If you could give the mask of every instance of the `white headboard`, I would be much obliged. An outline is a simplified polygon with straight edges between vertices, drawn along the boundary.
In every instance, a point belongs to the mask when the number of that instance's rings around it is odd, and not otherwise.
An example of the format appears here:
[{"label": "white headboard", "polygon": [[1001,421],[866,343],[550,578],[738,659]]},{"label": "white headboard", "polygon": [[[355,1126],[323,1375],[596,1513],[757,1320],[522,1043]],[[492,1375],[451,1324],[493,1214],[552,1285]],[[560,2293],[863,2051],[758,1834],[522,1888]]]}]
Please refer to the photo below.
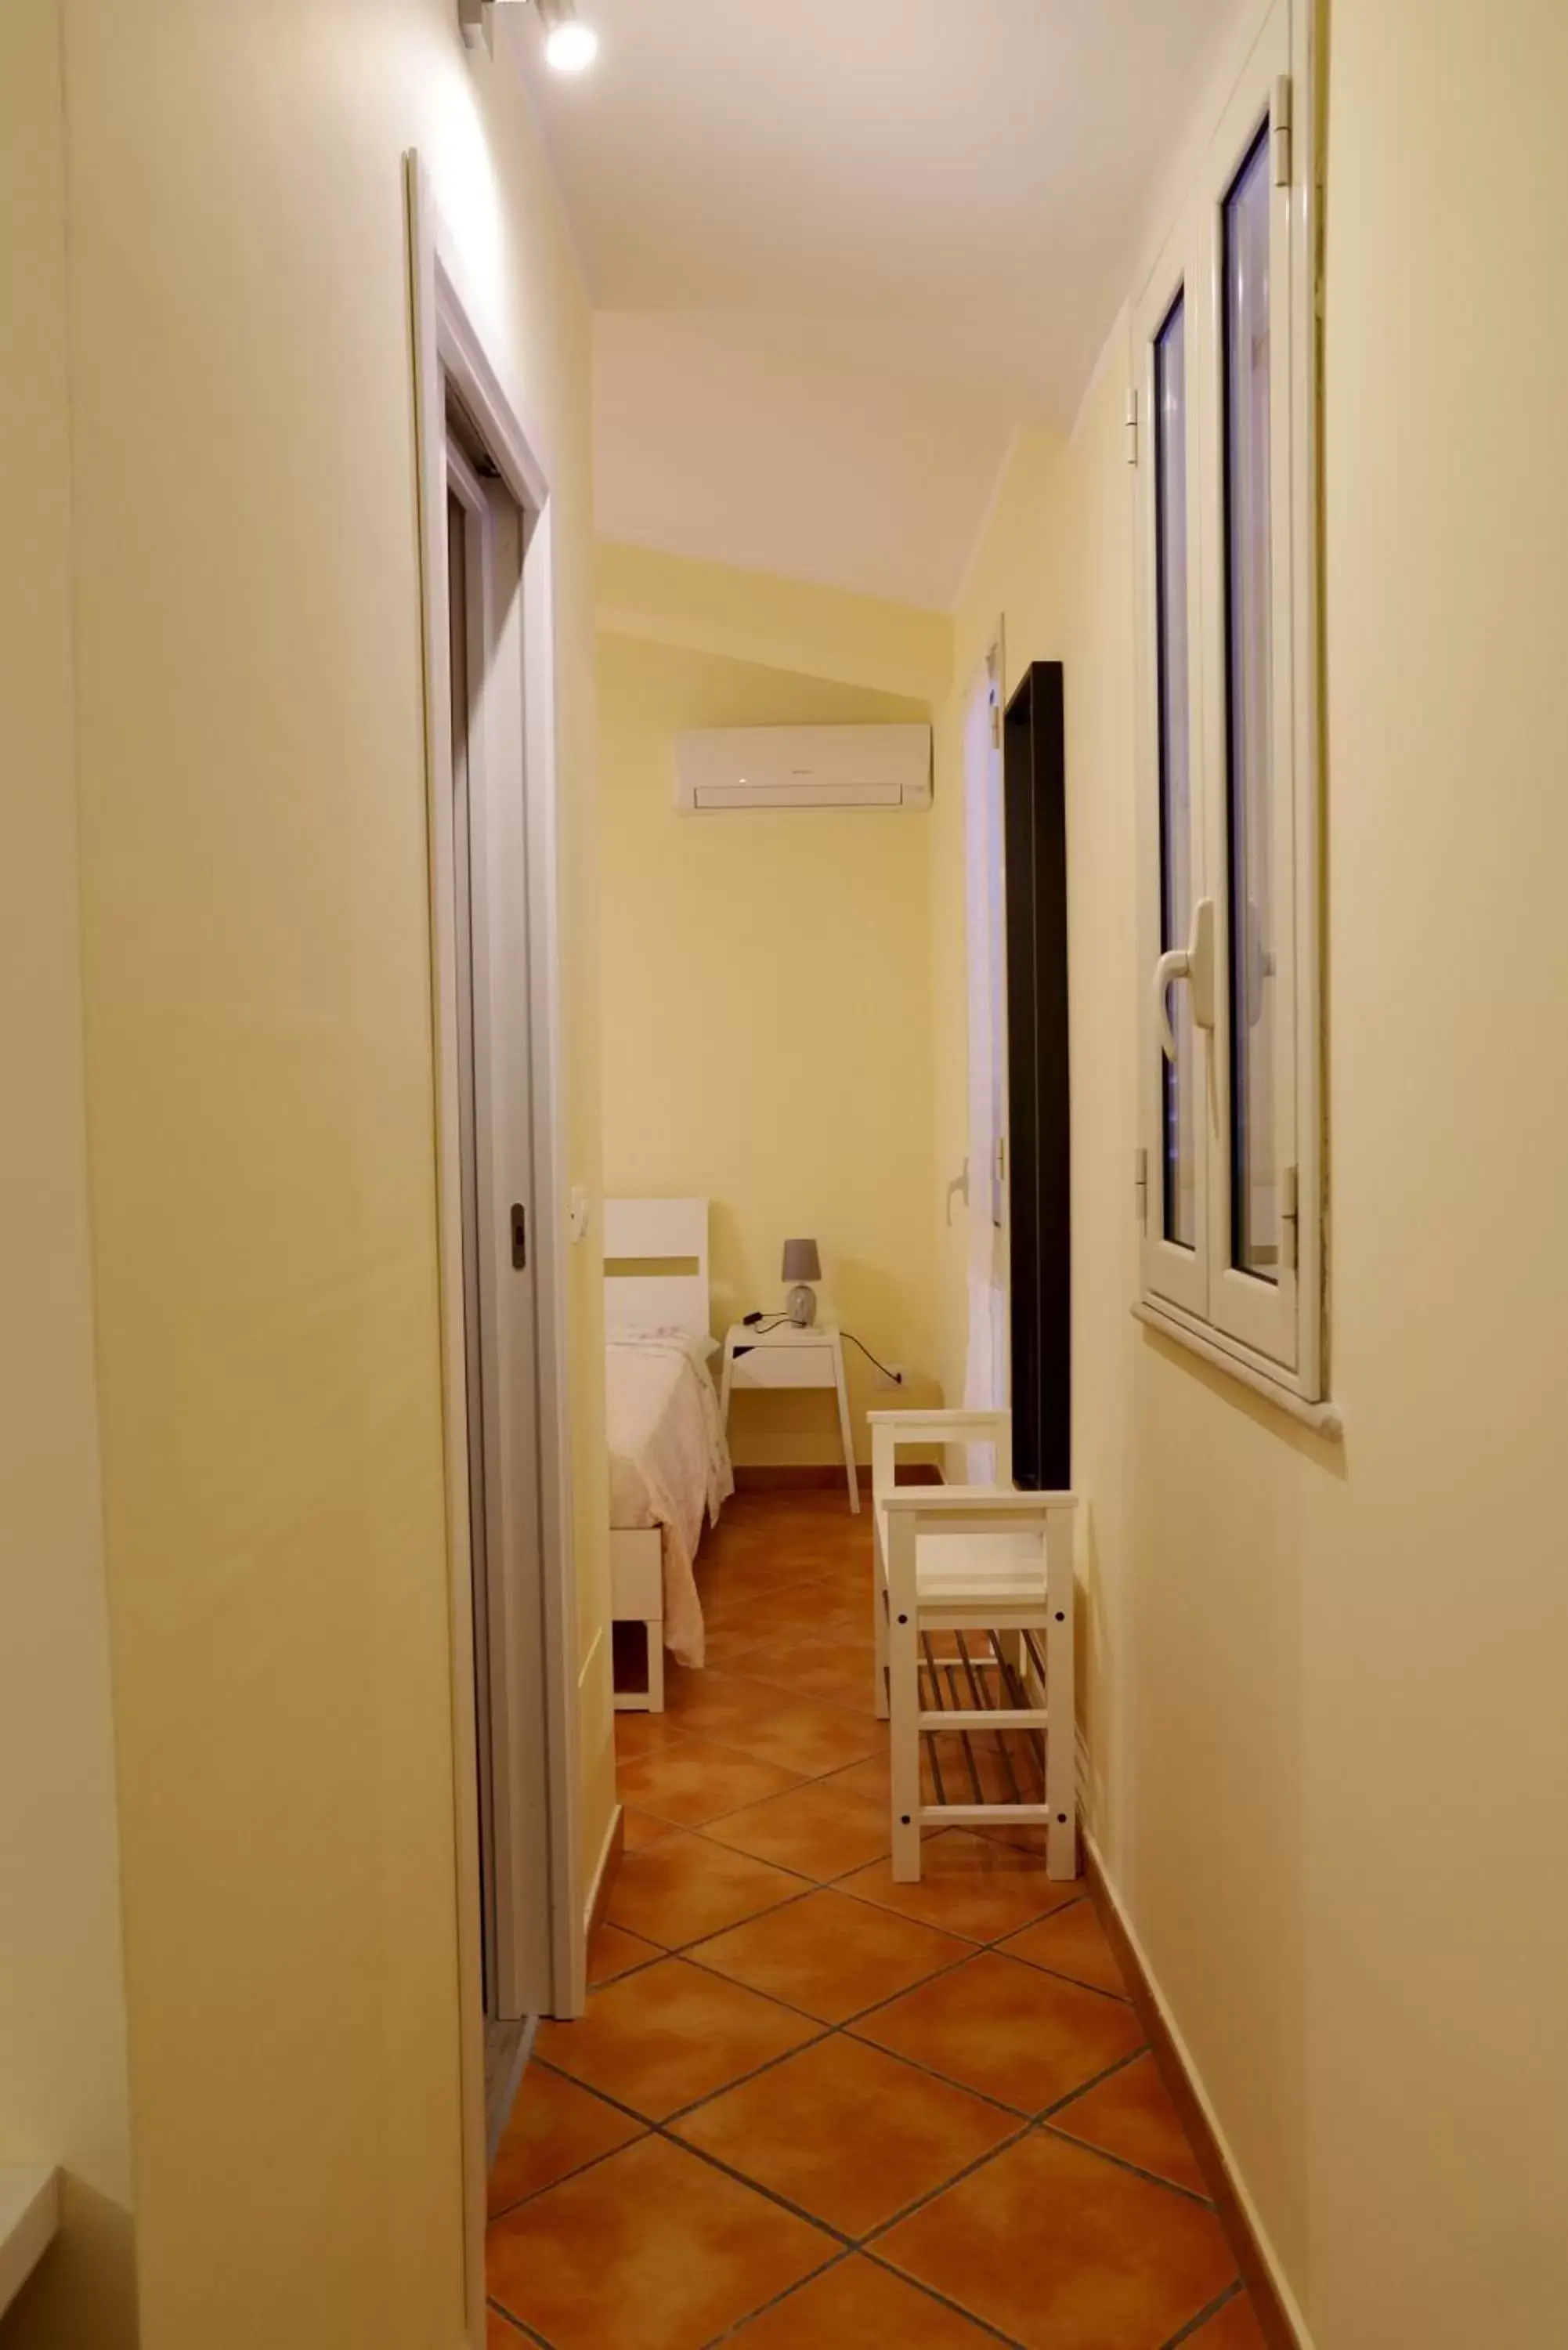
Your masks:
[{"label": "white headboard", "polygon": [[[709,1206],[708,1199],[606,1199],[603,1204],[606,1322],[608,1332],[637,1327],[671,1326],[707,1336],[710,1333]],[[621,1263],[637,1265],[636,1273],[621,1274],[611,1269]],[[651,1269],[669,1263],[669,1272]]]}]

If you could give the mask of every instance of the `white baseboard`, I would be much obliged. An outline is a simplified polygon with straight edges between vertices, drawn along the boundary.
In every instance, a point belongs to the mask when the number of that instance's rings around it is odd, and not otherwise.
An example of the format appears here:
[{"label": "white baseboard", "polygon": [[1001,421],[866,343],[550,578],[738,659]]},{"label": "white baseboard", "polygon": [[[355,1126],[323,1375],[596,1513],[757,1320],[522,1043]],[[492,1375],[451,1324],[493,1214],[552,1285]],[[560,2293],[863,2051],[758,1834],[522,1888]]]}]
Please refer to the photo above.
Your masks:
[{"label": "white baseboard", "polygon": [[1299,2350],[1315,2350],[1310,2333],[1192,2056],[1132,1924],[1096,1839],[1085,1831],[1084,1839],[1119,1926],[1135,1956],[1170,2043],[1227,2170],[1233,2192],[1285,2318],[1294,2334]]}]

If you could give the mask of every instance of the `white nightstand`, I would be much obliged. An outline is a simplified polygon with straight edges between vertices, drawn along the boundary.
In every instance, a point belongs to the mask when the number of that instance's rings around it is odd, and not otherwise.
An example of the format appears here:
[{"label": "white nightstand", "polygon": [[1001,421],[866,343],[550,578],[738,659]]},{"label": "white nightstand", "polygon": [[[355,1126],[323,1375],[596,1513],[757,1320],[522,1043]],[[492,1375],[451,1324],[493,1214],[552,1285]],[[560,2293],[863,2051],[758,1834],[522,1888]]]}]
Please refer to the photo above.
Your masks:
[{"label": "white nightstand", "polygon": [[861,1507],[840,1333],[832,1325],[800,1327],[785,1321],[772,1327],[732,1325],[725,1338],[722,1388],[722,1409],[727,1425],[732,1389],[831,1388],[836,1391],[842,1440],[851,1511],[857,1513]]}]

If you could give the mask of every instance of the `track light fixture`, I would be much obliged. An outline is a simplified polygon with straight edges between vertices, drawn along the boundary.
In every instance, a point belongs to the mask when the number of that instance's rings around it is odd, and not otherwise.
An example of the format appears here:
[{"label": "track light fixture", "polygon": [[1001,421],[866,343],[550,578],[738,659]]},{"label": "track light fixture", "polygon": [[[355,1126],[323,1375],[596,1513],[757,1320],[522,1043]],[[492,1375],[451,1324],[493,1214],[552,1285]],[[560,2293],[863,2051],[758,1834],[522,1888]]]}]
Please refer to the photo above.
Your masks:
[{"label": "track light fixture", "polygon": [[537,0],[543,24],[546,27],[545,59],[554,69],[566,74],[581,71],[593,62],[598,48],[598,36],[592,27],[578,19],[576,0]]},{"label": "track light fixture", "polygon": [[[576,73],[590,66],[598,49],[598,35],[577,16],[576,0],[534,0],[545,35],[545,53],[547,63],[559,73]],[[471,47],[482,44],[493,50],[493,10],[496,6],[525,5],[525,0],[459,0],[459,18],[465,39]]]}]

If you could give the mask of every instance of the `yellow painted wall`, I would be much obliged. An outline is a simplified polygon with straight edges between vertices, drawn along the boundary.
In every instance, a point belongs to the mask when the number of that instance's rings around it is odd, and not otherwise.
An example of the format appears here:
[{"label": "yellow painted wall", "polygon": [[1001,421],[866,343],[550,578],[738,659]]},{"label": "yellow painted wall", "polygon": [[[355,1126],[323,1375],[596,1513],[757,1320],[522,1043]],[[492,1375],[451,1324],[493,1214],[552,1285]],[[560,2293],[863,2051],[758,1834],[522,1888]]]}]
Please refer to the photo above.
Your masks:
[{"label": "yellow painted wall", "polygon": [[[1130,476],[1121,455],[1125,325],[1067,446],[1022,448],[956,625],[960,679],[1002,604],[1012,678],[1030,657],[1066,660],[1073,996],[1076,1476],[1085,1494],[1094,1827],[1318,2350],[1547,2350],[1562,2339],[1568,2255],[1558,2192],[1566,2065],[1553,2019],[1568,1956],[1561,1811],[1568,1751],[1560,1664],[1568,1633],[1559,1455],[1568,1280],[1549,1239],[1555,1170],[1568,1159],[1568,1103],[1549,1041],[1568,985],[1560,878],[1568,862],[1560,682],[1568,464],[1556,391],[1568,349],[1555,285],[1558,224],[1568,215],[1568,17],[1552,2],[1336,0],[1329,99],[1326,437],[1328,880],[1333,1381],[1348,1434],[1334,1450],[1130,1321],[1137,1274],[1129,1195],[1139,969],[1134,934]],[[940,845],[933,917],[948,956],[962,913]],[[955,1088],[950,1038],[938,1079],[939,1158],[953,1149]],[[946,1283],[946,1357],[962,1350]]]},{"label": "yellow painted wall", "polygon": [[[566,1109],[571,1177],[597,1190],[598,1128],[587,308],[535,130],[508,69],[462,49],[452,0],[273,0],[254,8],[64,0],[84,972],[106,1533],[119,1770],[139,2251],[145,2342],[160,2350],[315,2350],[348,2342],[455,2350],[462,2321],[453,1817],[437,1310],[424,801],[403,151],[421,150],[519,400],[546,442],[556,480]],[[598,1281],[586,1248],[574,1254],[573,1322],[585,1687],[585,1843],[596,1852],[613,1801],[602,1622],[607,1607]]]},{"label": "yellow painted wall", "polygon": [[0,13],[0,2163],[58,2162],[64,2173],[62,2235],[5,2324],[5,2342],[24,2350],[128,2350],[135,2335],[130,2139],[115,1793],[93,1350],[84,1094],[73,706],[63,109],[57,15],[53,0],[11,0]]},{"label": "yellow painted wall", "polygon": [[952,677],[952,623],[948,614],[868,596],[601,539],[597,560],[597,618],[601,633],[623,635],[936,704],[945,696]]},{"label": "yellow painted wall", "polygon": [[[950,672],[950,631],[943,617],[615,546],[600,549],[598,650],[606,1191],[708,1194],[711,1198],[714,1331],[752,1309],[780,1306],[780,1247],[788,1234],[815,1234],[824,1256],[821,1312],[909,1371],[909,1399],[934,1401],[929,823],[923,814],[779,812],[702,819],[680,816],[674,806],[673,735],[688,728],[781,723],[926,721]],[[737,1397],[731,1434],[741,1462],[828,1462],[840,1456],[831,1396]],[[873,1391],[869,1366],[847,1347],[857,1447],[868,1458],[866,1405],[893,1399]]]}]

